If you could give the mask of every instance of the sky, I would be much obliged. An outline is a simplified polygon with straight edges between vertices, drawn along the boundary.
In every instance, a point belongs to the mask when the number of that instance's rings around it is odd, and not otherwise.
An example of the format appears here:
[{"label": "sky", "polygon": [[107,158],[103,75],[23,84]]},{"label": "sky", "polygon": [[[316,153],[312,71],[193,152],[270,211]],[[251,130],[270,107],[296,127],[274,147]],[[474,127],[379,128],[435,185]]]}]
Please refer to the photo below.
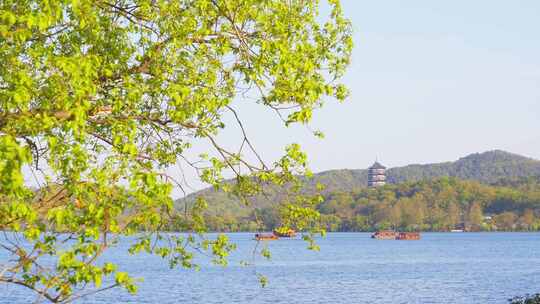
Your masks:
[{"label": "sky", "polygon": [[[345,168],[355,169],[368,167],[377,159],[388,167],[402,166],[415,163],[430,163],[456,160],[473,153],[499,149],[540,159],[540,17],[540,1],[455,0],[451,1],[411,0],[388,0],[382,1],[342,0],[345,14],[353,23],[355,45],[350,66],[343,81],[351,90],[350,98],[342,104],[329,100],[324,108],[315,113],[311,129],[325,132],[325,140],[316,139],[307,127],[283,127],[272,113],[248,101],[239,100],[235,106],[254,145],[265,160],[270,162],[281,156],[285,145],[294,142],[299,143],[308,154],[311,168],[314,172]],[[238,133],[227,131],[219,137],[222,144],[232,147],[239,144]],[[193,183],[194,188],[201,188],[201,184]]]},{"label": "sky", "polygon": [[391,167],[415,163],[427,163],[453,160],[471,153],[495,149],[500,149],[540,159],[540,17],[540,1],[429,1],[370,1],[344,0],[343,4],[346,15],[353,21],[355,47],[351,65],[344,82],[351,88],[351,96],[345,105],[330,105],[318,113],[315,124],[327,134],[324,143],[305,146],[311,153],[313,166],[316,171],[337,168],[365,168],[376,158]]},{"label": "sky", "polygon": [[[376,1],[344,0],[342,4],[346,15],[353,23],[355,46],[350,67],[344,79],[351,92],[347,101],[342,104],[329,100],[323,109],[316,113],[310,128],[323,131],[326,136],[324,140],[315,139],[305,127],[282,128],[272,115],[246,103],[239,111],[257,149],[268,160],[277,159],[286,143],[299,142],[309,154],[311,167],[315,172],[343,168],[366,168],[376,159],[390,167],[401,166],[413,163],[429,163],[455,160],[472,153],[500,149],[540,159],[540,32],[540,1],[470,1],[394,0]],[[221,137],[226,144],[234,139],[225,135]]]}]

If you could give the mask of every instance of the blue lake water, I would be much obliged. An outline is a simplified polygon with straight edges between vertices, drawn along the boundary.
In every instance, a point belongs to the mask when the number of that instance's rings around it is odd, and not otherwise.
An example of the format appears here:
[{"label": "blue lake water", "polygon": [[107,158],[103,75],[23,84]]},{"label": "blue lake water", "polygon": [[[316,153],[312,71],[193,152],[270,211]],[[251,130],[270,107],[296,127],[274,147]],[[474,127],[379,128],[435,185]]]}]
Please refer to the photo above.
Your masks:
[{"label": "blue lake water", "polygon": [[[139,283],[139,292],[135,297],[120,289],[112,290],[75,302],[82,303],[213,303],[441,303],[507,303],[508,298],[529,293],[540,292],[540,233],[423,233],[420,241],[386,241],[369,239],[369,233],[331,233],[317,241],[321,248],[319,252],[307,250],[305,241],[284,239],[268,242],[273,258],[269,261],[257,258],[255,268],[238,265],[240,260],[249,260],[256,242],[252,240],[253,233],[229,234],[230,238],[238,247],[231,257],[229,266],[225,268],[204,263],[200,271],[178,269],[170,270],[166,264],[158,258],[146,255],[128,256],[125,247],[120,246],[109,253],[109,257],[119,263],[121,270],[126,270],[136,277],[144,277],[144,282]],[[0,285],[0,303],[26,303],[36,298],[20,287]],[[267,287],[261,289],[255,271],[264,274],[269,280]]]}]

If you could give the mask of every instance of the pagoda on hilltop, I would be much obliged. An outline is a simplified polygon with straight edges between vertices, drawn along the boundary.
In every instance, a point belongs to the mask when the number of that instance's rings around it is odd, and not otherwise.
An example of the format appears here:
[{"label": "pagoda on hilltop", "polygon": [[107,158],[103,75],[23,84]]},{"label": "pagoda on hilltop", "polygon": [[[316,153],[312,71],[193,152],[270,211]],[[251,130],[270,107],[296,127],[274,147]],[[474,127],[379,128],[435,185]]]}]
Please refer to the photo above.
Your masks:
[{"label": "pagoda on hilltop", "polygon": [[383,186],[386,184],[386,167],[381,164],[377,161],[372,165],[372,166],[368,168],[368,187],[372,188],[376,187]]}]

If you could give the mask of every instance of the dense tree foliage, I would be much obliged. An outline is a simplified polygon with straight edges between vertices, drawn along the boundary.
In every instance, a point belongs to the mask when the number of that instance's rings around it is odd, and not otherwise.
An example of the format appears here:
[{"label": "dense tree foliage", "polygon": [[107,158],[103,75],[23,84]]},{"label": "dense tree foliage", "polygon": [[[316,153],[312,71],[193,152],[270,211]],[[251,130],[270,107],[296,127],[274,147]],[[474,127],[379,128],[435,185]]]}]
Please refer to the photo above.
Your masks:
[{"label": "dense tree foliage", "polygon": [[330,218],[333,225],[326,228],[337,231],[357,231],[394,228],[403,230],[446,231],[453,229],[464,229],[472,231],[487,230],[509,231],[518,230],[538,230],[540,226],[540,184],[537,179],[523,179],[520,187],[497,186],[481,184],[475,181],[466,181],[453,178],[441,178],[428,181],[404,183],[396,185],[389,185],[375,189],[366,189],[358,191],[333,193],[327,196],[320,207],[322,219]]},{"label": "dense tree foliage", "polygon": [[[222,265],[232,246],[223,235],[213,240],[204,239],[205,223],[201,214],[207,204],[201,199],[176,214],[170,194],[172,186],[184,186],[165,170],[178,162],[194,168],[202,181],[217,189],[242,197],[260,193],[260,183],[282,185],[286,183],[291,194],[281,205],[280,225],[305,227],[318,217],[313,205],[320,198],[294,195],[296,175],[308,174],[305,155],[295,143],[286,149],[285,155],[273,164],[265,164],[254,150],[236,110],[253,99],[243,99],[246,93],[252,93],[257,104],[271,110],[285,125],[308,122],[327,96],[343,101],[348,91],[338,81],[348,63],[352,46],[349,22],[343,18],[338,0],[329,0],[329,15],[319,14],[319,1],[233,0],[6,0],[0,2],[0,190],[0,230],[5,230],[0,243],[9,259],[0,261],[0,281],[24,286],[36,292],[40,298],[55,302],[66,302],[83,295],[86,290],[122,286],[133,293],[136,289],[133,279],[113,264],[99,259],[103,252],[127,235],[139,232],[129,252],[148,252],[162,256],[173,266],[193,267],[193,251],[207,251]],[[218,135],[225,126],[224,115],[235,118],[236,127],[241,129],[242,145],[231,151],[220,144]],[[158,233],[172,218],[179,229],[200,234],[202,238],[174,236]],[[199,158],[189,158],[189,149],[202,142],[212,147]],[[228,214],[215,219],[216,225],[231,225]],[[234,182],[224,182],[223,176],[235,176]],[[30,188],[30,179],[38,189]]]},{"label": "dense tree foliage", "polygon": [[[495,185],[482,184],[476,181],[470,181],[444,177],[425,181],[404,183],[372,189],[364,188],[346,192],[340,191],[326,194],[322,203],[317,206],[321,215],[320,223],[328,231],[371,231],[379,229],[395,229],[417,231],[448,231],[454,229],[465,229],[471,231],[487,231],[491,230],[504,231],[527,231],[540,229],[540,179],[536,178],[511,179],[499,182]],[[224,217],[227,221],[215,216],[208,215],[208,224],[214,229],[220,231],[238,231],[269,230],[279,225],[279,215],[273,206],[266,206],[240,216],[235,216],[231,213]]]}]

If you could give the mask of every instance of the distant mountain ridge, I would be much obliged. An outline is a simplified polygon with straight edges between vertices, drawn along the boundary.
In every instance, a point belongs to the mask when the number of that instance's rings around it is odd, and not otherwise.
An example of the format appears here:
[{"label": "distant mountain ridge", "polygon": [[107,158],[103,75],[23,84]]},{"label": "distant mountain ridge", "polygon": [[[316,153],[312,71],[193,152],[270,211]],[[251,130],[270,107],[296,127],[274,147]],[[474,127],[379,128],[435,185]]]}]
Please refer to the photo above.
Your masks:
[{"label": "distant mountain ridge", "polygon": [[[401,167],[391,168],[387,170],[387,182],[393,184],[416,181],[445,176],[456,177],[461,179],[474,180],[484,183],[494,183],[501,179],[535,176],[540,176],[540,161],[527,157],[500,150],[487,151],[489,152],[471,154],[456,161],[430,164],[413,164]],[[315,174],[314,180],[326,185],[328,190],[333,191],[348,191],[353,189],[366,187],[367,183],[367,169],[341,169],[325,171]]]},{"label": "distant mountain ridge", "polygon": [[455,162],[451,162],[428,165],[412,165],[388,170],[389,174],[390,182],[395,183],[406,181],[422,179],[427,179],[442,176],[449,176],[458,178],[476,180],[485,183],[492,183],[504,178],[512,178],[534,176],[540,175],[540,161],[519,155],[499,150],[495,150],[482,153],[477,153],[461,158]]},{"label": "distant mountain ridge", "polygon": [[[430,179],[446,176],[469,180],[475,180],[486,184],[494,183],[502,179],[506,179],[535,176],[540,176],[540,161],[535,159],[499,150],[471,154],[456,161],[430,164],[414,164],[387,169],[387,182],[393,184]],[[325,193],[340,191],[349,191],[367,186],[367,169],[342,169],[325,171],[315,174],[313,179],[309,180],[305,190],[308,192],[312,191],[317,183],[325,185]],[[183,199],[176,201],[179,203],[201,195],[205,197],[210,203],[210,209],[215,213],[234,210],[240,211],[242,207],[236,198],[210,189],[205,189],[194,193]],[[254,198],[253,208],[268,206],[272,200]]]}]

